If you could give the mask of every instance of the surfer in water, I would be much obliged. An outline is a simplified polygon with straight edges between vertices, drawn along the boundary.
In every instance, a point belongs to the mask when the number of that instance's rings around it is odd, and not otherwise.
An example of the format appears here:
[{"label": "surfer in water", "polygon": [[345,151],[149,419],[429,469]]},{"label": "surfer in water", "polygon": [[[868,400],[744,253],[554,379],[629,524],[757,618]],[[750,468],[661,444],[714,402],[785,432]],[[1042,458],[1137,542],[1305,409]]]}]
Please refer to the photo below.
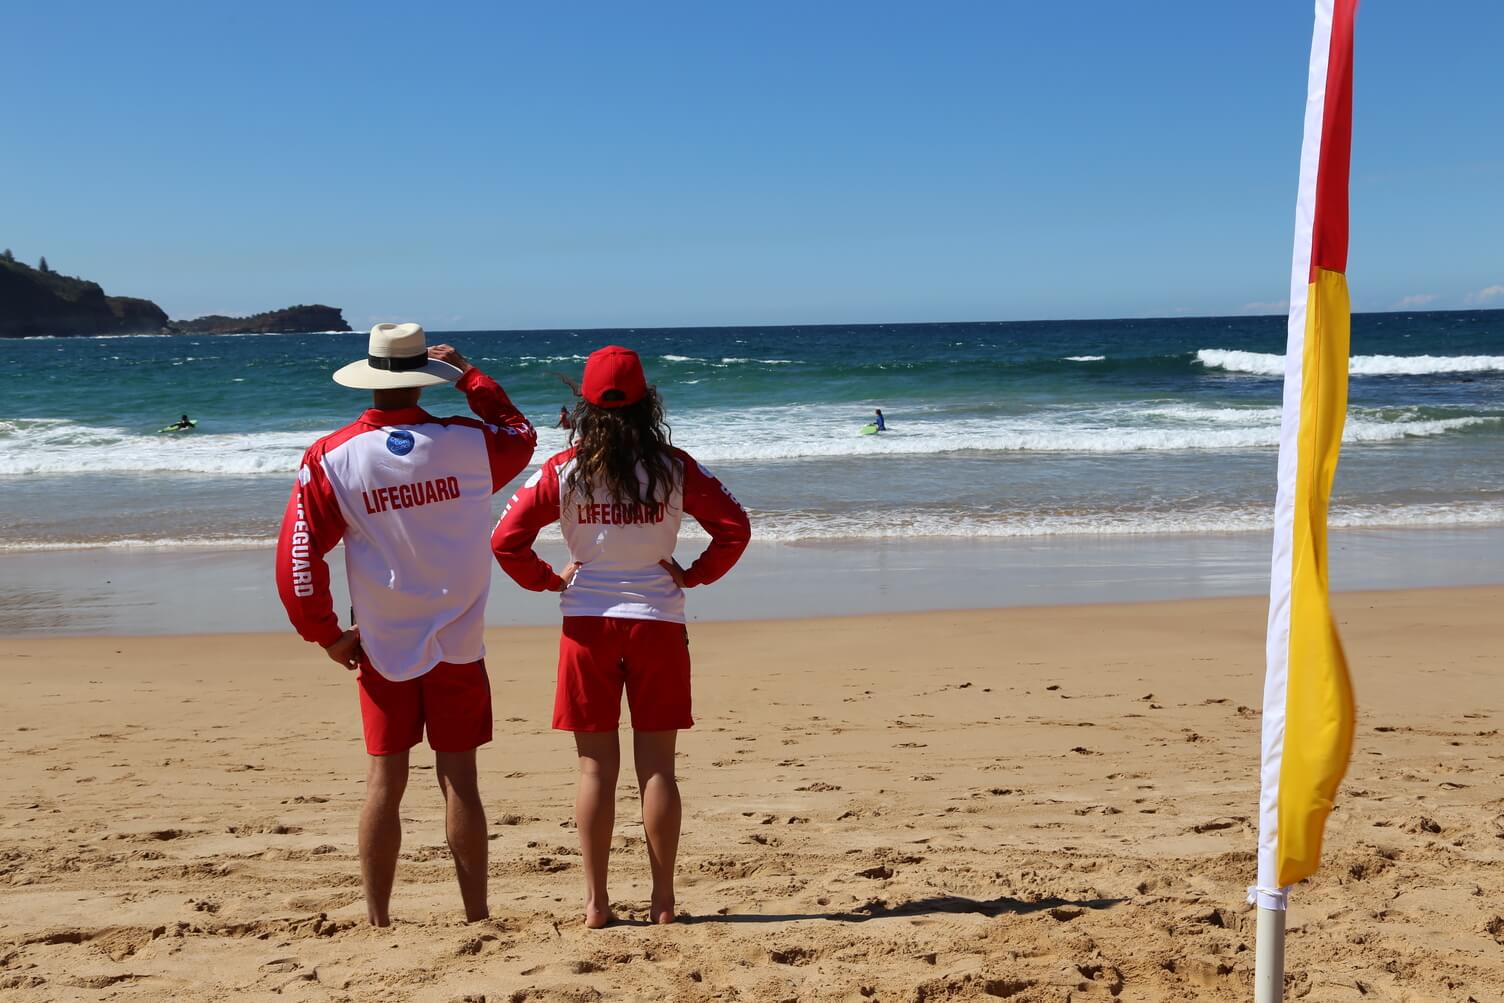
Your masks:
[{"label": "surfer in water", "polygon": [[875,409],[875,417],[872,422],[876,427],[876,432],[883,432],[887,430],[883,414],[880,408]]},{"label": "surfer in water", "polygon": [[193,427],[195,423],[190,419],[188,415],[182,414],[178,421],[167,427],[170,429],[185,429]]},{"label": "surfer in water", "polygon": [[559,416],[555,427],[568,430],[573,428],[573,424],[567,407],[561,406]]}]

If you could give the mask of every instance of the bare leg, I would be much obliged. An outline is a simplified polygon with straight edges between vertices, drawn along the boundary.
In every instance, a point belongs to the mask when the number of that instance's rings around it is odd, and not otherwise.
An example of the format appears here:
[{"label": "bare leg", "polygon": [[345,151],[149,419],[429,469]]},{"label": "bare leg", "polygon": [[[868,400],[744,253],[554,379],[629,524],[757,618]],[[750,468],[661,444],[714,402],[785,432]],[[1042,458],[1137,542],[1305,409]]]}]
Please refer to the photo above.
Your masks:
[{"label": "bare leg", "polygon": [[370,756],[368,761],[367,798],[360,818],[359,833],[359,849],[363,882],[369,921],[373,926],[384,927],[390,925],[389,906],[401,843],[400,805],[408,779],[409,755],[406,751],[384,756]]},{"label": "bare leg", "polygon": [[474,922],[488,917],[487,882],[488,839],[485,816],[477,785],[475,750],[454,753],[436,752],[436,774],[446,805],[446,836],[454,861],[467,921]]},{"label": "bare leg", "polygon": [[604,927],[612,918],[607,884],[610,846],[614,826],[615,788],[619,772],[620,758],[618,733],[614,730],[609,732],[575,732],[580,769],[580,779],[576,803],[576,822],[581,842],[583,863],[587,884],[585,924],[588,928]]},{"label": "bare leg", "polygon": [[651,919],[654,923],[665,924],[674,922],[674,873],[682,819],[681,799],[674,772],[677,731],[634,732],[634,758],[642,804],[643,819],[652,875]]}]

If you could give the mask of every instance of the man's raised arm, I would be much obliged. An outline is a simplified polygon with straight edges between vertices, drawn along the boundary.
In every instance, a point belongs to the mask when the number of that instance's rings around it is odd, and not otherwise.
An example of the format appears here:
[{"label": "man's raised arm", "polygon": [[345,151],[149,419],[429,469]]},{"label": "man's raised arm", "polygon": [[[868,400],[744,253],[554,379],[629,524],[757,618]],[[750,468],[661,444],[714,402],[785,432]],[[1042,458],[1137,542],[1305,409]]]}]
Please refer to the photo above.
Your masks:
[{"label": "man's raised arm", "polygon": [[464,394],[471,409],[486,425],[486,441],[493,479],[493,492],[500,490],[528,465],[538,442],[535,428],[517,408],[496,381],[469,363],[456,349],[446,344],[433,346],[429,350],[430,357],[457,366],[463,374],[455,385]]}]

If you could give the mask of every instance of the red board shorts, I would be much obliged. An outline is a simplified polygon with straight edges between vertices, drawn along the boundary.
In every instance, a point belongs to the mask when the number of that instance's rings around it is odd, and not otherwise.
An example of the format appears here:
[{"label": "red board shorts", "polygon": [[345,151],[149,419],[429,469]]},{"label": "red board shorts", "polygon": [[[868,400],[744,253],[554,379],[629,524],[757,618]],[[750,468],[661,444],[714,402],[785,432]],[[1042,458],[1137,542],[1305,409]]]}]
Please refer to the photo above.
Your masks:
[{"label": "red board shorts", "polygon": [[596,616],[563,617],[553,728],[568,731],[603,732],[618,729],[622,692],[625,687],[633,728],[639,731],[679,730],[692,727],[690,669],[687,628],[681,623]]},{"label": "red board shorts", "polygon": [[358,680],[364,735],[368,754],[379,756],[403,752],[420,743],[426,727],[429,746],[437,752],[465,752],[492,741],[492,711],[489,681],[483,660],[462,664],[442,662],[418,678],[396,682],[386,679],[365,660],[360,666]]}]

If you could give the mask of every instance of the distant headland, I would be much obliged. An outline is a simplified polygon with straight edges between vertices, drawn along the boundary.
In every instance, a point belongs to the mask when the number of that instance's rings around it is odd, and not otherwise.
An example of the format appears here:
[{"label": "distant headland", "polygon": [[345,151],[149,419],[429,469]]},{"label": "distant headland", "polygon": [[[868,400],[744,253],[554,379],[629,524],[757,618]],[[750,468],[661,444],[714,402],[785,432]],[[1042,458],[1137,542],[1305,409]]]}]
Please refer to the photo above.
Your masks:
[{"label": "distant headland", "polygon": [[84,336],[114,334],[221,334],[330,331],[351,331],[339,308],[321,305],[300,305],[239,318],[214,315],[190,320],[172,321],[156,303],[139,297],[107,296],[97,283],[53,272],[44,257],[35,268],[16,260],[9,250],[0,253],[0,337],[55,336]]},{"label": "distant headland", "polygon": [[200,334],[276,333],[326,331],[351,331],[340,309],[322,305],[299,305],[261,313],[242,318],[212,315],[191,320],[170,322],[173,332]]}]

